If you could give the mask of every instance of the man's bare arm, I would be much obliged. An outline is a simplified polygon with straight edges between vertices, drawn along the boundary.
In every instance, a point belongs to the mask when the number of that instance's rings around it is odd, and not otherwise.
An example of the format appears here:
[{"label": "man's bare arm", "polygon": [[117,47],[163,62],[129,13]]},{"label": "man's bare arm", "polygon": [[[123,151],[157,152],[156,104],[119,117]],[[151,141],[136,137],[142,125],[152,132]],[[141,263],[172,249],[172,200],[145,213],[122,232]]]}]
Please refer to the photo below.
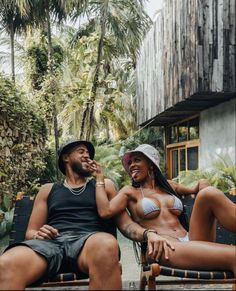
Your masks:
[{"label": "man's bare arm", "polygon": [[49,183],[44,185],[40,188],[39,192],[36,197],[35,200],[33,208],[26,233],[26,239],[43,239],[47,238],[48,239],[52,238],[58,234],[58,231],[52,227],[46,224],[47,223],[48,213],[47,201],[48,195],[51,189],[53,184]]}]

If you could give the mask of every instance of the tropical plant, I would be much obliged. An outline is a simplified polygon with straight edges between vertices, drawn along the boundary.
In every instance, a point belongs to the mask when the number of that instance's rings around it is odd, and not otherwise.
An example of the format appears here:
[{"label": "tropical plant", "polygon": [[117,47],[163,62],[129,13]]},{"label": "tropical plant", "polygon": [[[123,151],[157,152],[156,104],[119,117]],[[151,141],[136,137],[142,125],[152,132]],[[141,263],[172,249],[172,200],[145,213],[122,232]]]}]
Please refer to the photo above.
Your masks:
[{"label": "tropical plant", "polygon": [[[150,19],[144,11],[142,1],[132,0],[121,0],[117,1],[113,0],[108,1],[106,0],[102,0],[98,1],[89,1],[86,11],[86,15],[88,20],[88,31],[91,31],[91,22],[94,28],[99,34],[97,49],[96,62],[93,74],[92,85],[83,111],[80,132],[80,138],[91,139],[92,125],[94,121],[94,116],[95,102],[97,98],[97,90],[99,86],[101,78],[99,78],[101,72],[102,64],[107,64],[107,60],[110,60],[115,57],[120,56],[126,57],[128,56],[134,59],[139,47],[141,40],[145,33],[151,22]],[[108,50],[104,50],[105,43],[110,37],[112,40],[112,44]],[[77,12],[72,16],[76,19],[78,16]],[[87,129],[85,126],[87,123]],[[77,35],[80,36],[79,32]]]},{"label": "tropical plant", "polygon": [[[47,46],[45,41],[45,37],[38,33],[37,35],[37,40],[35,40],[36,37],[28,37],[27,42],[30,44],[26,47],[25,60],[25,64],[27,64],[27,68],[26,72],[28,76],[32,90],[42,90],[42,85],[47,75],[49,67],[48,66],[48,55]],[[59,44],[53,43],[53,54],[52,59],[55,64],[54,67],[56,73],[60,68],[61,64],[63,60],[63,49]]]},{"label": "tropical plant", "polygon": [[236,187],[236,166],[233,162],[228,154],[224,154],[226,155],[216,155],[216,159],[213,162],[213,166],[215,170],[215,171],[219,172],[222,176],[227,182],[230,187],[232,188]]},{"label": "tropical plant", "polygon": [[[100,81],[97,90],[97,96],[95,104],[94,117],[92,125],[92,137],[103,141],[110,142],[126,138],[127,134],[137,129],[135,122],[135,114],[132,99],[135,94],[134,77],[134,68],[130,59],[118,59],[115,61],[113,60],[108,63],[103,65],[99,79]],[[79,139],[81,126],[83,109],[86,107],[86,103],[93,80],[93,76],[91,68],[95,67],[96,61],[98,33],[93,33],[88,36],[84,36],[70,49],[63,45],[65,51],[70,53],[65,57],[65,61],[63,65],[63,78],[62,87],[64,98],[64,108],[60,113],[58,117],[60,127],[62,127],[62,139],[67,135],[76,135]],[[61,39],[63,43],[67,43],[68,36],[64,29]],[[69,35],[72,35],[69,29]],[[105,42],[104,48],[107,47]]]},{"label": "tropical plant", "polygon": [[34,104],[30,103],[26,96],[21,92],[15,88],[11,81],[10,81],[0,76],[0,111],[1,139],[0,148],[1,152],[0,159],[0,163],[1,167],[0,172],[0,177],[1,187],[0,192],[10,196],[17,193],[19,190],[24,191],[35,184],[44,165],[42,161],[42,153],[44,148],[45,138],[47,133],[44,121],[37,113],[39,108]]},{"label": "tropical plant", "polygon": [[236,184],[236,171],[235,166],[228,155],[216,155],[212,164],[212,169],[203,169],[184,171],[180,172],[179,176],[174,179],[180,183],[190,187],[194,186],[200,179],[207,179],[211,185],[225,192],[229,192],[231,188],[234,188]]},{"label": "tropical plant", "polygon": [[10,197],[7,195],[1,195],[0,198],[0,238],[4,237],[6,235],[10,232],[12,224],[14,211],[12,200],[12,197]]},{"label": "tropical plant", "polygon": [[[20,1],[16,1],[18,5],[17,6],[23,15],[30,17],[32,27],[35,26],[40,28],[45,34],[47,38],[47,68],[48,78],[52,78],[52,82],[55,82],[55,65],[53,55],[52,32],[52,22],[55,21],[59,22],[63,21],[66,17],[65,7],[61,1],[51,0],[44,0],[40,1],[36,0],[24,0]],[[51,113],[53,121],[52,124],[53,124],[55,143],[55,152],[57,152],[59,147],[59,135],[57,119],[57,115],[58,111],[57,107],[56,96],[54,95],[54,91],[49,92],[50,100],[52,107]],[[56,164],[56,171],[58,176],[58,170]],[[48,87],[53,89],[53,85]],[[69,2],[74,2],[73,0]],[[45,54],[44,57],[45,60]]]},{"label": "tropical plant", "polygon": [[104,174],[106,177],[111,179],[116,184],[117,188],[120,188],[123,180],[122,169],[121,163],[119,157],[119,150],[114,147],[110,147],[109,145],[101,145],[97,147],[96,148],[96,160],[100,163],[104,170]]},{"label": "tropical plant", "polygon": [[11,58],[11,65],[12,79],[14,83],[15,81],[15,37],[16,33],[21,34],[21,33],[26,31],[29,24],[32,23],[31,15],[30,14],[28,15],[22,14],[22,12],[17,4],[18,0],[0,0],[0,27],[4,29],[6,33],[10,36]]}]

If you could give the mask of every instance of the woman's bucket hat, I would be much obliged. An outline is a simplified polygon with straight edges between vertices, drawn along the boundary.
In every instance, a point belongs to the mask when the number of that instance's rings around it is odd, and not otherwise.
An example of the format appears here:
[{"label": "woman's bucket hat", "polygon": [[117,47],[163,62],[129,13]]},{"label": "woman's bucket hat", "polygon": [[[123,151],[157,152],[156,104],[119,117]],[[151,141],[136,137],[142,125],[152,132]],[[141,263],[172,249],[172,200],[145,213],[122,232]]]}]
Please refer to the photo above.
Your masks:
[{"label": "woman's bucket hat", "polygon": [[122,163],[126,171],[130,174],[129,171],[129,165],[128,165],[131,155],[132,154],[138,152],[139,152],[145,155],[149,160],[153,162],[153,164],[159,168],[160,170],[160,156],[158,151],[152,146],[148,144],[142,144],[138,146],[138,147],[131,151],[127,151],[123,156],[122,159]]},{"label": "woman's bucket hat", "polygon": [[74,147],[80,144],[84,144],[87,148],[91,159],[93,160],[95,153],[95,149],[92,143],[88,141],[83,140],[71,139],[70,139],[60,146],[60,147],[58,151],[58,166],[61,172],[65,175],[65,168],[64,163],[62,157],[63,154],[65,154]]}]

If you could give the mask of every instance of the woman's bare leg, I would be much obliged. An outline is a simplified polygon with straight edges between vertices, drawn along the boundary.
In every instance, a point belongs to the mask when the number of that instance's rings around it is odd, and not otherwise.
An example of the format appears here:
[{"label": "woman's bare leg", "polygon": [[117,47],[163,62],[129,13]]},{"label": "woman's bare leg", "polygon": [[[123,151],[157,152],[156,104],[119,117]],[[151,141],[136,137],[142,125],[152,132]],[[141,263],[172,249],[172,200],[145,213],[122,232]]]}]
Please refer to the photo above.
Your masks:
[{"label": "woman's bare leg", "polygon": [[78,260],[78,265],[81,270],[89,274],[90,280],[89,290],[121,290],[121,272],[119,263],[118,248],[118,244],[116,239],[112,235],[105,233],[97,233],[90,236],[87,240],[82,250]]},{"label": "woman's bare leg", "polygon": [[45,259],[36,253],[30,248],[25,246],[17,246],[11,249],[10,249],[0,256],[0,290],[23,290],[29,285],[37,280],[42,276],[45,271],[47,267],[47,263]]},{"label": "woman's bare leg", "polygon": [[197,241],[181,242],[173,242],[171,242],[175,245],[175,250],[169,253],[169,260],[166,260],[163,255],[161,259],[161,263],[165,265],[177,268],[185,269],[202,270],[215,270],[232,271],[236,278],[236,246],[228,245],[221,244],[217,243]]},{"label": "woman's bare leg", "polygon": [[189,235],[191,240],[211,241],[215,241],[216,227],[216,219],[221,224],[228,230],[232,232],[236,232],[236,205],[231,200],[227,198],[223,192],[213,187],[209,186],[209,187],[202,189],[197,195],[195,200],[191,217],[190,222]]}]

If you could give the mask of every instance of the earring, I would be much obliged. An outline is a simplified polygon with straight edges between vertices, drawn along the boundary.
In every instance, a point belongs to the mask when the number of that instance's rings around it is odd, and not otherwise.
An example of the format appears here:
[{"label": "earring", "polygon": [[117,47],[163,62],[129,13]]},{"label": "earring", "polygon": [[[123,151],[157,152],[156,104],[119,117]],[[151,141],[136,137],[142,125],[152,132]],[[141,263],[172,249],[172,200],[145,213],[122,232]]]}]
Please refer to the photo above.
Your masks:
[{"label": "earring", "polygon": [[148,175],[151,179],[152,178],[154,177],[152,169],[150,170],[152,171],[148,171]]}]

